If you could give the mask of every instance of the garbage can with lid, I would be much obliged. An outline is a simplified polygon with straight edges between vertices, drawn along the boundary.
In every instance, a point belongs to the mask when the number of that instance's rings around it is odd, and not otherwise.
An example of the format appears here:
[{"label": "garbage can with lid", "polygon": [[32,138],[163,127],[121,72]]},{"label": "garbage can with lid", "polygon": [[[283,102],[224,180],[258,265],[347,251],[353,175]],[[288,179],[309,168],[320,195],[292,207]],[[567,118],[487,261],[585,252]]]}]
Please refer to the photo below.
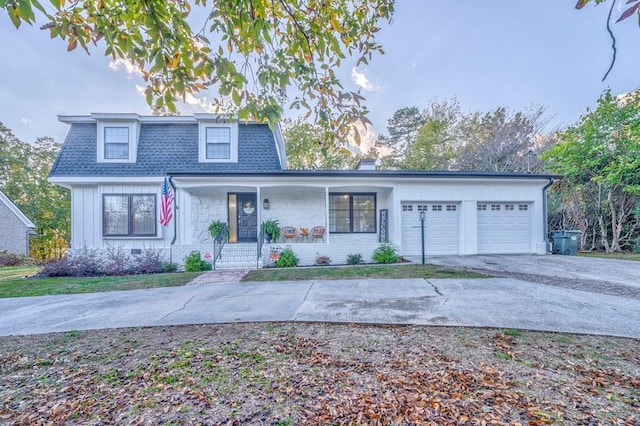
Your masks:
[{"label": "garbage can with lid", "polygon": [[552,231],[553,247],[553,254],[576,255],[582,232],[579,230],[561,230],[559,231]]}]

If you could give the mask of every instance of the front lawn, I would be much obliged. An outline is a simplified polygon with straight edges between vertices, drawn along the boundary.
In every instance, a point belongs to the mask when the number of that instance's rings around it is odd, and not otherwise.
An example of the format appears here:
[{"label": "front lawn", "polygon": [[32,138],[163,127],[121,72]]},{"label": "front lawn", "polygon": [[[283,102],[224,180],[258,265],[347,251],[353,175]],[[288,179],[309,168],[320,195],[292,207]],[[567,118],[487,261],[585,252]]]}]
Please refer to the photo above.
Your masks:
[{"label": "front lawn", "polygon": [[411,265],[372,265],[307,267],[254,270],[250,271],[241,281],[273,281],[306,280],[353,279],[362,278],[422,278],[426,279],[435,278],[487,278],[487,275],[435,265],[409,264]]},{"label": "front lawn", "polygon": [[0,282],[7,280],[12,280],[17,279],[36,274],[41,268],[37,266],[31,265],[24,265],[20,266],[0,267]]},{"label": "front lawn", "polygon": [[[163,287],[183,286],[198,276],[200,272],[151,274],[127,276],[83,277],[17,278],[23,277],[26,273],[10,272],[5,271],[12,268],[0,268],[0,298],[51,295],[85,293],[141,289]],[[31,273],[38,272],[36,267]]]}]

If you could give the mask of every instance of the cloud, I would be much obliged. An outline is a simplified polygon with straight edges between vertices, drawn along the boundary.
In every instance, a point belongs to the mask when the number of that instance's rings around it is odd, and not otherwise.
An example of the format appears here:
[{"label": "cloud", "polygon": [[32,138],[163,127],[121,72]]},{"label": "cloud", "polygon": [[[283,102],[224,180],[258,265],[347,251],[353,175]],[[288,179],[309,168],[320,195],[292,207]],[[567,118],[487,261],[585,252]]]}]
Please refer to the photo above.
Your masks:
[{"label": "cloud", "polygon": [[32,122],[32,120],[31,119],[26,117],[22,117],[20,121],[24,124],[26,125],[30,125]]},{"label": "cloud", "polygon": [[366,91],[371,92],[377,89],[369,80],[366,74],[366,70],[361,71],[354,67],[351,72],[351,77],[355,84]]},{"label": "cloud", "polygon": [[128,60],[119,58],[109,62],[109,67],[112,71],[116,72],[121,69],[125,69],[124,70],[128,76],[141,75],[143,74],[140,71],[137,66],[136,66]]},{"label": "cloud", "polygon": [[[205,97],[198,97],[191,94],[186,94],[184,101],[184,103],[189,111],[182,111],[187,113],[191,111],[199,112],[218,113],[224,113],[223,109],[219,105],[215,104],[209,100]],[[145,92],[146,88],[143,86],[135,84],[136,91],[139,95],[144,97],[146,96]],[[182,109],[179,105],[177,109]]]}]

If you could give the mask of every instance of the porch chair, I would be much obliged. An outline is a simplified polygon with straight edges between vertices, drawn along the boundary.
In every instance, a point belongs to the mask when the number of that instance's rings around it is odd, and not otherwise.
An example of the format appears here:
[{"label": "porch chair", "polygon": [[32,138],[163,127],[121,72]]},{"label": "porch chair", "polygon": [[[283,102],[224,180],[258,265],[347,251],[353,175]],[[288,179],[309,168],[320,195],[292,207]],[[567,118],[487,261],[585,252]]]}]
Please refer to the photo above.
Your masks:
[{"label": "porch chair", "polygon": [[311,229],[312,242],[315,242],[317,238],[318,239],[322,239],[322,242],[324,242],[325,227],[323,226],[316,226]]},{"label": "porch chair", "polygon": [[293,242],[295,242],[296,234],[296,228],[291,226],[286,226],[281,228],[281,233],[284,239],[285,244],[288,240],[293,240]]}]

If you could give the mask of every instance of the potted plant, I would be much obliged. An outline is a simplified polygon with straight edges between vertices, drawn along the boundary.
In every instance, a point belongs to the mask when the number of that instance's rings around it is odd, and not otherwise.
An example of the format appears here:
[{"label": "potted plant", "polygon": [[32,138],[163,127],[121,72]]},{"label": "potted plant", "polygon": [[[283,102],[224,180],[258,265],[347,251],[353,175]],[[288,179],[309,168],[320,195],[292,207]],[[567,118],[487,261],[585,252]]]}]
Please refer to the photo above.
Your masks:
[{"label": "potted plant", "polygon": [[277,241],[280,236],[280,228],[278,220],[269,219],[262,222],[262,228],[265,234],[265,238],[268,244],[272,241]]},{"label": "potted plant", "polygon": [[226,232],[228,237],[228,230],[226,222],[221,221],[219,220],[215,220],[210,224],[208,228],[212,237],[214,240],[218,240],[225,236],[222,232]]}]

